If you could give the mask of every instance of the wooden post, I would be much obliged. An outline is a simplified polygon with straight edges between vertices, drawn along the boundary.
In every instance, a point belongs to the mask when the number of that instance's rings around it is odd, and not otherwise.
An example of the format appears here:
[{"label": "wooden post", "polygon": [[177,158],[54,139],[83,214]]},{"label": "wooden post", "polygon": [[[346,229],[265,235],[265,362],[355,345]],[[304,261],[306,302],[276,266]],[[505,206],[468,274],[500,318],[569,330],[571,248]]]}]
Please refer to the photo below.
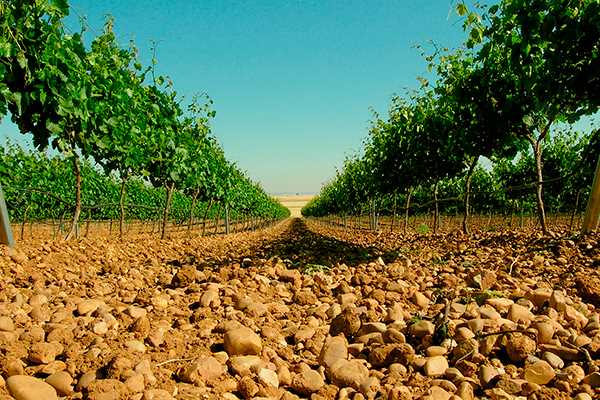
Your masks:
[{"label": "wooden post", "polygon": [[597,229],[600,221],[600,156],[596,166],[595,174],[592,185],[584,219],[582,226],[582,233],[588,233]]},{"label": "wooden post", "polygon": [[7,210],[3,192],[0,186],[0,243],[8,245],[10,247],[14,247],[14,241],[10,224]]},{"label": "wooden post", "polygon": [[225,203],[225,234],[229,234],[230,232],[230,227],[229,212],[229,208],[227,203]]}]

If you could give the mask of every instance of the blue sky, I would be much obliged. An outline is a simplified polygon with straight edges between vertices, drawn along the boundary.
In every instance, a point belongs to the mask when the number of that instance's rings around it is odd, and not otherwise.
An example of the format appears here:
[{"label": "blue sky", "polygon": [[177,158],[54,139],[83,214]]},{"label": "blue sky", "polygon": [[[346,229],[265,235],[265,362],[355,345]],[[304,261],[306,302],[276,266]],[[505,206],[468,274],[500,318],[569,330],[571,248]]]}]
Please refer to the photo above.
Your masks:
[{"label": "blue sky", "polygon": [[[86,16],[90,27],[88,38],[100,32],[106,14],[115,16],[115,29],[123,46],[133,38],[147,64],[151,56],[149,48],[152,41],[157,41],[158,72],[171,76],[178,92],[189,98],[196,93],[206,92],[213,98],[217,115],[212,127],[228,156],[272,193],[294,192],[318,192],[322,183],[331,177],[346,155],[360,148],[361,141],[366,135],[371,116],[370,107],[384,113],[392,95],[417,86],[416,77],[425,71],[425,64],[414,44],[426,44],[430,40],[451,48],[459,45],[465,37],[450,0],[404,1],[307,1],[149,0],[70,0],[72,12],[68,25],[76,27],[79,16]],[[0,132],[22,143],[28,143],[5,118],[0,127]]]}]

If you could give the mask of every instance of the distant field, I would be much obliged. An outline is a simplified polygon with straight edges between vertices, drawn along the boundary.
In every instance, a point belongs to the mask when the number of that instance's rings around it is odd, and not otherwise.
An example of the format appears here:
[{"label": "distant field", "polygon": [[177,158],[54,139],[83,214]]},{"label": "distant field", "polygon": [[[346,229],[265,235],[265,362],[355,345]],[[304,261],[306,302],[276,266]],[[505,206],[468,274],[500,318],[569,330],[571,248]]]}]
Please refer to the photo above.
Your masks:
[{"label": "distant field", "polygon": [[282,204],[290,210],[292,217],[301,217],[301,210],[304,205],[314,197],[314,195],[281,195],[276,197]]}]

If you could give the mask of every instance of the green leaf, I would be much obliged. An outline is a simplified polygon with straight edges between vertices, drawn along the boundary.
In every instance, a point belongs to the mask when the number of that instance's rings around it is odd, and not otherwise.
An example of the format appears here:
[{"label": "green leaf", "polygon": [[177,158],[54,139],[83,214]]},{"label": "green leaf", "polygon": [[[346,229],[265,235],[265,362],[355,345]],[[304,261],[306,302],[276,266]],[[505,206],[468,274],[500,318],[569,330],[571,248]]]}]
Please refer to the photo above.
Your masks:
[{"label": "green leaf", "polygon": [[69,8],[67,0],[50,0],[50,6],[52,11],[57,12],[62,16],[66,16],[69,12]]},{"label": "green leaf", "polygon": [[62,128],[57,124],[50,121],[47,121],[46,124],[46,128],[54,135],[58,135],[62,132]]}]

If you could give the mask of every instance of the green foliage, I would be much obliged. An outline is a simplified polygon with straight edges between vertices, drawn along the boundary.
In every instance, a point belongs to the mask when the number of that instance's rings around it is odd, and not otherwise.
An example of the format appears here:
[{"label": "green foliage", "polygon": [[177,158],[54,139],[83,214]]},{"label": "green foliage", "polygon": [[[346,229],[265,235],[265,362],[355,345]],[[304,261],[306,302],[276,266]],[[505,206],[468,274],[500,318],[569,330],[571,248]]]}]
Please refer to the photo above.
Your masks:
[{"label": "green foliage", "polygon": [[[361,214],[367,207],[376,208],[375,213],[391,213],[407,200],[409,192],[416,206],[410,212],[424,212],[432,207],[431,185],[437,183],[439,197],[454,200],[438,204],[442,211],[452,213],[469,209],[466,193],[473,193],[471,207],[480,212],[491,211],[508,213],[516,210],[537,211],[545,231],[544,202],[554,211],[571,210],[588,189],[600,148],[597,130],[590,138],[579,137],[570,130],[562,133],[552,129],[558,122],[574,123],[580,116],[594,114],[600,107],[600,48],[600,3],[596,0],[546,0],[524,1],[502,0],[490,6],[480,5],[471,11],[462,0],[456,6],[457,13],[462,17],[467,36],[463,47],[452,52],[435,46],[435,53],[426,56],[429,70],[435,72],[435,79],[416,78],[422,83],[420,90],[393,98],[386,118],[375,117],[364,145],[363,155],[345,163],[343,168],[302,211],[305,216],[321,216],[331,214]],[[495,162],[490,172],[476,165],[481,155]]]},{"label": "green foliage", "polygon": [[332,268],[329,266],[317,264],[307,264],[302,268],[302,272],[305,274],[309,274],[310,275],[321,272],[328,272]]},{"label": "green foliage", "polygon": [[417,233],[422,234],[427,234],[429,231],[429,227],[425,224],[420,224],[417,228]]},{"label": "green foliage", "polygon": [[[16,146],[0,147],[0,184],[4,189],[11,218],[15,221],[21,221],[25,218],[30,221],[67,218],[71,216],[72,205],[75,199],[71,188],[75,179],[69,160],[57,156],[49,157],[42,153],[26,151]],[[98,220],[120,218],[118,210],[120,183],[114,175],[108,175],[90,162],[84,162],[82,166],[83,218]],[[165,188],[155,188],[139,178],[131,178],[126,184],[128,195],[127,207],[129,220],[159,220],[165,197]],[[288,211],[275,200],[267,195],[248,179],[244,178],[246,186],[239,185],[236,195],[251,189],[253,194],[247,196],[253,199],[253,208],[244,203],[233,203],[231,210],[231,218],[250,215],[273,218],[282,218],[287,216]],[[191,197],[181,192],[175,192],[170,215],[174,221],[183,222],[189,217],[191,204]],[[195,218],[202,218],[208,205],[206,201],[196,206],[194,213]],[[218,210],[215,206],[207,216],[213,218]]]},{"label": "green foliage", "polygon": [[[165,205],[166,189],[174,193],[171,215],[178,219],[200,212],[201,208],[190,210],[190,200],[226,202],[233,213],[276,218],[286,217],[289,212],[228,161],[217,141],[211,134],[210,121],[216,115],[208,96],[198,96],[184,109],[170,79],[155,75],[156,58],[147,69],[139,62],[134,44],[124,48],[118,44],[113,31],[113,18],[108,18],[101,34],[92,40],[88,50],[80,33],[67,33],[62,22],[69,9],[67,0],[39,0],[34,2],[2,1],[0,7],[0,119],[9,111],[21,132],[32,134],[34,145],[41,151],[51,145],[64,157],[71,158],[73,173],[63,157],[51,158],[13,148],[3,149],[4,165],[14,165],[1,171],[14,217],[26,214],[35,219],[45,219],[67,214],[66,208],[74,206],[79,188],[74,174],[78,174],[79,159],[90,160],[83,163],[81,177],[83,215],[98,218],[113,218],[116,211],[97,206],[104,201],[113,207],[127,197],[140,207],[130,210],[131,218],[157,218],[156,207]],[[121,191],[116,179],[121,181],[125,190]],[[76,205],[73,218],[77,221],[78,214]],[[70,196],[67,187],[76,187]]]}]

